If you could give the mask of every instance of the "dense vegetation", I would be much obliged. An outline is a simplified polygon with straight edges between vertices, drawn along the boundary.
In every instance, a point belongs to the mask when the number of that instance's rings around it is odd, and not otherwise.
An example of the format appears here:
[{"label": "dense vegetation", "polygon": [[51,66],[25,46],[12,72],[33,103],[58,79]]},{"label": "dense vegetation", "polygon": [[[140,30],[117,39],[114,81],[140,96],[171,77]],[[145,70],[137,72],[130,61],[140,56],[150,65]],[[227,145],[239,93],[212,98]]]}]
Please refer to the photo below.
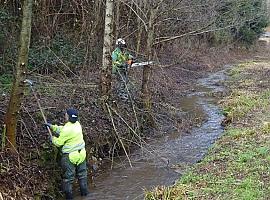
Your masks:
[{"label": "dense vegetation", "polygon": [[[138,53],[144,55],[144,48],[141,44],[145,43],[145,26],[147,26],[150,10],[158,7],[158,13],[155,18],[155,43],[157,43],[172,39],[176,37],[182,38],[184,43],[193,42],[199,40],[217,43],[223,43],[239,41],[250,44],[260,35],[267,22],[262,8],[263,0],[247,0],[235,1],[231,0],[217,1],[213,0],[201,1],[161,1],[153,2],[144,4],[142,0],[137,1],[116,3],[115,8],[116,10],[114,23],[115,31],[114,38],[121,37],[128,39],[129,47]],[[63,66],[63,63],[78,74],[78,66],[80,71],[86,68],[89,70],[95,69],[100,65],[102,53],[103,39],[104,2],[98,1],[74,0],[76,1],[35,1],[34,11],[30,60],[29,68],[38,72],[43,73],[48,71],[52,73],[61,69],[69,71]],[[20,28],[22,1],[1,1],[0,19],[1,19],[0,47],[1,57],[1,72],[11,73],[16,61],[16,53],[18,45],[18,36]]]},{"label": "dense vegetation", "polygon": [[[99,70],[102,64],[105,5],[105,1],[72,0],[58,1],[48,1],[36,0],[34,4],[31,41],[27,76],[37,83],[35,87],[40,95],[40,99],[50,121],[60,123],[62,119],[63,111],[68,106],[77,107],[80,111],[88,146],[89,159],[110,156],[123,148],[113,129],[110,116],[104,112],[104,108],[100,103],[98,87],[99,83]],[[177,1],[166,0],[152,1],[144,0],[126,1],[115,1],[113,27],[115,33],[111,36],[114,40],[120,36],[127,40],[130,51],[141,61],[149,58],[146,51],[147,35],[152,31],[153,35],[151,55],[157,64],[161,63],[169,66],[183,63],[193,69],[195,63],[200,66],[195,70],[205,69],[196,58],[198,52],[203,52],[211,48],[218,48],[222,46],[241,46],[248,47],[259,37],[267,23],[263,0],[205,0],[187,0]],[[46,130],[41,128],[42,119],[31,93],[26,89],[19,120],[17,140],[18,148],[18,155],[10,155],[3,147],[0,156],[0,189],[4,191],[5,197],[32,196],[53,198],[55,189],[60,185],[58,179],[51,180],[51,176],[58,177],[59,170],[55,163],[57,159],[57,150],[51,148],[47,141]],[[10,87],[12,82],[18,55],[19,41],[19,36],[21,28],[22,10],[23,1],[7,0],[0,0],[0,90],[1,94],[0,119],[2,125],[9,98]],[[126,147],[133,143],[140,143],[142,135],[153,133],[144,120],[140,103],[141,74],[143,70],[139,69],[131,74],[133,104],[127,104],[117,101],[112,88],[112,102],[111,107],[117,128],[122,135]],[[154,67],[149,87],[153,94],[152,99],[155,103],[153,107],[156,113],[163,113],[166,117],[168,107],[161,107],[159,103],[172,104],[168,87],[173,88],[172,83],[186,78],[177,69],[171,74],[161,67]],[[40,174],[40,180],[45,183],[42,187],[36,177],[30,180],[28,174]],[[162,126],[163,121],[159,119],[159,123],[155,128]],[[2,135],[2,144],[6,140]],[[22,174],[19,179],[15,174]]]}]

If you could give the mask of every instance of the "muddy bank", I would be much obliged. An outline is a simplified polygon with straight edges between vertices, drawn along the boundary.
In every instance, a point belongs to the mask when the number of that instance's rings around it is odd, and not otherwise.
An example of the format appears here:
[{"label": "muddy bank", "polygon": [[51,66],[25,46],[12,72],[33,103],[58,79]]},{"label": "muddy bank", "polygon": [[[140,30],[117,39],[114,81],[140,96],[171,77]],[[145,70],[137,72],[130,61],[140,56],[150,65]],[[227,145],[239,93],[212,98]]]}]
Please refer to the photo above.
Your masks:
[{"label": "muddy bank", "polygon": [[178,103],[178,107],[176,107],[179,117],[184,118],[188,117],[192,122],[198,126],[185,131],[185,129],[181,130],[175,130],[173,126],[167,129],[168,132],[158,138],[149,140],[144,144],[142,148],[134,152],[129,156],[133,167],[131,168],[128,161],[125,157],[121,157],[113,161],[113,170],[107,169],[107,172],[100,175],[94,179],[95,186],[90,188],[91,194],[87,199],[137,199],[144,199],[144,190],[148,190],[158,185],[170,185],[174,183],[188,167],[201,160],[211,146],[223,133],[223,128],[221,124],[223,117],[219,108],[216,104],[217,99],[213,98],[214,94],[220,93],[224,92],[224,88],[220,83],[225,80],[227,67],[226,69],[212,74],[204,78],[198,79],[196,84],[193,88],[193,92],[189,92],[188,95],[177,97]]}]

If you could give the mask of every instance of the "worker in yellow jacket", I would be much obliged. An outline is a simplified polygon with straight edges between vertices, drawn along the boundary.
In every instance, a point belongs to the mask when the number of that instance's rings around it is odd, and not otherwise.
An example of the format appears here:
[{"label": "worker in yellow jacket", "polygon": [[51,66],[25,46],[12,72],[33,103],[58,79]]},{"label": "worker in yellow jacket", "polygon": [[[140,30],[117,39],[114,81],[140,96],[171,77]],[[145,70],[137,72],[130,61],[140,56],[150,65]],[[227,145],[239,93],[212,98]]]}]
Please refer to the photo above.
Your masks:
[{"label": "worker in yellow jacket", "polygon": [[80,187],[81,196],[87,196],[88,193],[87,178],[86,154],[85,145],[82,132],[82,128],[78,120],[78,111],[74,109],[68,109],[65,114],[66,124],[63,126],[53,125],[48,123],[44,125],[49,127],[55,134],[51,139],[52,143],[57,147],[61,147],[63,156],[62,154],[61,164],[63,171],[63,190],[65,194],[67,200],[73,199],[72,185],[76,174],[77,175]]}]

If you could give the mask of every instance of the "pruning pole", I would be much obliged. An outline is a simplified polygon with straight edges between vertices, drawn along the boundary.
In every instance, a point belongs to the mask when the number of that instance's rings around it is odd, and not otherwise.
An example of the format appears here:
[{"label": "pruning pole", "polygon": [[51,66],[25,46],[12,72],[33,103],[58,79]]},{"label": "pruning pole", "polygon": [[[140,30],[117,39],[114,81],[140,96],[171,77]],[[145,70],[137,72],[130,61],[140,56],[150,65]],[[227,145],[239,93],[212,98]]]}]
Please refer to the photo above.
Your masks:
[{"label": "pruning pole", "polygon": [[[44,122],[47,123],[47,120],[45,116],[39,100],[39,98],[38,98],[36,93],[33,87],[33,81],[32,81],[28,79],[27,79],[23,82],[29,84],[30,87],[35,99],[36,99],[38,106],[43,118]],[[47,129],[51,138],[52,138],[52,133],[49,127],[47,127]]]},{"label": "pruning pole", "polygon": [[[43,119],[45,124],[46,122],[47,124],[47,120],[45,116],[42,108],[38,97],[37,96],[36,92],[34,90],[32,85],[30,86],[33,94],[36,100],[40,111]],[[52,133],[49,127],[47,127],[47,129],[51,138],[52,138]]]}]

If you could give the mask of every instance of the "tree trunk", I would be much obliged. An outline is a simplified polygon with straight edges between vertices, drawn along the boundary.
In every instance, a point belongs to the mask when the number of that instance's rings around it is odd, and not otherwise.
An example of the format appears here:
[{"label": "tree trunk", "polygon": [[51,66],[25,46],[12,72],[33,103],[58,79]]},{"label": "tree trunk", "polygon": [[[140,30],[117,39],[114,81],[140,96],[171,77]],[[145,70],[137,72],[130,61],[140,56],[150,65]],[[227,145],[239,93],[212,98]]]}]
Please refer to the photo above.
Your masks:
[{"label": "tree trunk", "polygon": [[115,37],[116,39],[120,37],[121,37],[120,34],[120,0],[118,0],[116,1],[115,10]]},{"label": "tree trunk", "polygon": [[20,47],[18,60],[14,77],[9,104],[7,110],[5,117],[6,133],[7,138],[9,147],[14,150],[16,149],[16,134],[17,122],[20,109],[22,101],[24,94],[24,81],[26,77],[26,73],[28,62],[28,57],[29,49],[31,34],[31,26],[32,12],[33,0],[25,0],[23,8],[23,15],[21,31],[20,38]]},{"label": "tree trunk", "polygon": [[103,61],[101,69],[101,74],[100,78],[101,82],[101,93],[102,99],[107,99],[109,96],[109,92],[111,88],[111,71],[112,67],[111,60],[111,49],[113,45],[112,35],[113,31],[113,23],[112,25],[113,13],[114,1],[112,0],[107,0],[106,3],[105,25],[104,34],[103,56]]},{"label": "tree trunk", "polygon": [[[137,37],[136,52],[136,56],[137,58],[140,52],[142,37],[143,30],[144,26],[143,28],[141,20],[138,16],[137,20],[138,32]],[[143,2],[139,1],[138,3],[137,12],[138,13],[140,12],[140,8],[144,7],[143,6]]]},{"label": "tree trunk", "polygon": [[[156,127],[156,125],[153,117],[151,112],[152,108],[151,91],[150,93],[149,87],[152,71],[151,66],[147,65],[148,66],[144,66],[143,71],[142,90],[142,98],[143,108],[145,112],[143,117],[144,119],[144,125],[147,126]],[[154,27],[153,22],[155,15],[155,11],[152,9],[151,8],[149,22],[148,26],[147,41],[146,54],[148,58],[148,61],[151,61],[153,56],[153,52],[152,47],[153,49],[154,33]]]},{"label": "tree trunk", "polygon": [[270,0],[266,0],[266,10],[268,18],[269,22],[270,20]]},{"label": "tree trunk", "polygon": [[[145,110],[145,111],[150,112],[152,107],[151,96],[149,89],[149,84],[151,73],[151,68],[148,64],[147,66],[144,66],[143,71],[142,90],[142,94],[143,106]],[[150,16],[148,28],[147,41],[146,55],[148,56],[148,60],[151,61],[153,55],[152,51],[154,36],[154,30],[153,21],[155,14],[154,10],[151,10],[150,12]]]}]

